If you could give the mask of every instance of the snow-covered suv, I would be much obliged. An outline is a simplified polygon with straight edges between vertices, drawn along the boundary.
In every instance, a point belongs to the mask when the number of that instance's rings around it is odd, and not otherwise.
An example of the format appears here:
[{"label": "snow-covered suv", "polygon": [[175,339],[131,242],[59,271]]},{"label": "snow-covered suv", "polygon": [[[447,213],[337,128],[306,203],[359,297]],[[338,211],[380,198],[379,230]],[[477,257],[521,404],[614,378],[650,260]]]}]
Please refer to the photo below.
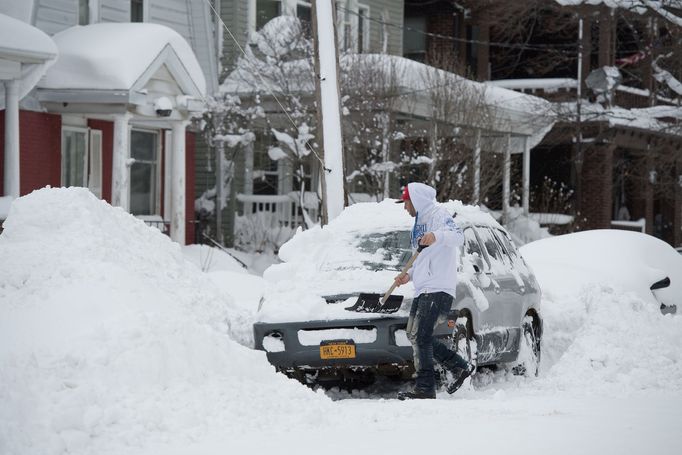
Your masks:
[{"label": "snow-covered suv", "polygon": [[[283,263],[271,266],[263,276],[274,284],[261,302],[254,330],[256,348],[267,351],[267,358],[277,369],[304,382],[321,382],[325,379],[371,381],[377,374],[406,378],[413,373],[412,349],[404,331],[414,290],[411,284],[400,287],[396,292],[403,299],[400,307],[394,314],[358,312],[350,310],[360,293],[384,293],[391,285],[395,276],[411,255],[409,237],[413,221],[401,207],[388,200],[383,202],[358,204],[349,207],[327,226],[299,232],[281,248],[279,255]],[[435,334],[456,344],[463,354],[478,365],[509,364],[518,370],[537,374],[542,328],[539,286],[533,274],[514,245],[508,233],[489,215],[474,207],[455,202],[444,204],[464,231],[465,239],[458,275],[457,295],[448,321],[437,327]]]}]

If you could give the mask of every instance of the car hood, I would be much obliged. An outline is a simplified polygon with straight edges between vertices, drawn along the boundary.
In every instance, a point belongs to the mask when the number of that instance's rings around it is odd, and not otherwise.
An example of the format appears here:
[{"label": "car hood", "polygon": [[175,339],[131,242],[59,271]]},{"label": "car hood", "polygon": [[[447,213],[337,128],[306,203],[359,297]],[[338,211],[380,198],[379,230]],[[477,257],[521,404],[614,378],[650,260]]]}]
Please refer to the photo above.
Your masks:
[{"label": "car hood", "polygon": [[[265,295],[257,316],[257,321],[276,322],[318,320],[327,320],[386,317],[381,313],[361,313],[345,310],[356,302],[359,293],[372,293],[383,294],[389,289],[398,272],[394,271],[344,270],[320,271],[308,275],[292,264],[285,263],[271,266],[263,276],[272,284]],[[395,290],[392,295],[400,295],[404,297],[402,308],[392,316],[407,316],[408,304],[414,293],[414,287],[410,283]]]}]

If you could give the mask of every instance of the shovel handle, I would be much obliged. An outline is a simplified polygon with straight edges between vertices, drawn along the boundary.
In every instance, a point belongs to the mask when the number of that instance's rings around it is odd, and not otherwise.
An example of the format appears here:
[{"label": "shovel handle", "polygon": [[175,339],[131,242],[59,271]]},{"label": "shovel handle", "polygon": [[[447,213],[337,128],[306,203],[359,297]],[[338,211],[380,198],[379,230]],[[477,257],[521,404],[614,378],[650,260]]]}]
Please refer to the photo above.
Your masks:
[{"label": "shovel handle", "polygon": [[[417,249],[408,261],[402,270],[401,275],[406,273],[410,268],[418,256],[421,251],[429,245],[423,245],[419,244]],[[389,289],[384,295],[381,301],[382,306],[387,300],[397,286],[397,282],[394,281],[393,285]]]}]

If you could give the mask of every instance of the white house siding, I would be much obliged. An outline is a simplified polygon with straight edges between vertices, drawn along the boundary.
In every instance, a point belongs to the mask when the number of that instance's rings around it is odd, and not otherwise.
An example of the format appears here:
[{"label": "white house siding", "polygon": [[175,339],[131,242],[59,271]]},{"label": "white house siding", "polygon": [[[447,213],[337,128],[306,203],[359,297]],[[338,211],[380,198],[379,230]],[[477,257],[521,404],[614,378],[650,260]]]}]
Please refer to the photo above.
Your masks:
[{"label": "white house siding", "polygon": [[100,7],[100,22],[130,22],[130,0],[102,0]]},{"label": "white house siding", "polygon": [[[370,8],[370,18],[383,21],[385,19],[390,23],[402,26],[404,18],[404,2],[393,0],[372,0],[362,1],[359,2],[366,5]],[[388,34],[388,53],[394,55],[402,55],[402,29],[390,26],[386,26],[386,30]],[[381,51],[384,29],[382,24],[372,20],[370,23],[370,50],[375,51]],[[385,10],[388,14],[387,18],[382,17]]]},{"label": "white house siding", "polygon": [[191,28],[194,39],[191,43],[195,54],[203,70],[206,80],[208,94],[215,92],[218,86],[217,61],[217,54],[214,28],[217,20],[213,12],[208,6],[204,0],[190,0],[189,4],[191,12]]},{"label": "white house siding", "polygon": [[191,32],[188,5],[188,0],[153,0],[150,4],[148,21],[164,25],[173,29],[185,38],[190,44],[196,53],[196,39],[193,39]]},{"label": "white house siding", "polygon": [[45,32],[49,35],[53,35],[78,23],[78,2],[75,0],[36,0],[34,22],[34,26]]},{"label": "white house siding", "polygon": [[[244,46],[248,37],[248,29],[249,19],[248,15],[249,9],[249,0],[222,0],[220,13],[223,21],[237,40],[241,46]],[[223,36],[224,62],[229,71],[231,64],[235,62],[240,52],[233,40],[227,31],[223,30]]]}]

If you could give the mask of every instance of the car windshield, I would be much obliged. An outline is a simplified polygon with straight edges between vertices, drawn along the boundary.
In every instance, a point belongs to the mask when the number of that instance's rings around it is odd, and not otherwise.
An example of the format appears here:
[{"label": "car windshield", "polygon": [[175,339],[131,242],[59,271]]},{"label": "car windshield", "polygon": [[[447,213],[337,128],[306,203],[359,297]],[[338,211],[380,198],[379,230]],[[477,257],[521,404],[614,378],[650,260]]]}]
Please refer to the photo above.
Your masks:
[{"label": "car windshield", "polygon": [[327,270],[337,270],[365,268],[373,271],[382,270],[400,270],[407,262],[411,256],[410,231],[394,231],[386,233],[358,234],[352,238],[350,244],[345,247],[342,252],[327,259],[322,267]]}]

